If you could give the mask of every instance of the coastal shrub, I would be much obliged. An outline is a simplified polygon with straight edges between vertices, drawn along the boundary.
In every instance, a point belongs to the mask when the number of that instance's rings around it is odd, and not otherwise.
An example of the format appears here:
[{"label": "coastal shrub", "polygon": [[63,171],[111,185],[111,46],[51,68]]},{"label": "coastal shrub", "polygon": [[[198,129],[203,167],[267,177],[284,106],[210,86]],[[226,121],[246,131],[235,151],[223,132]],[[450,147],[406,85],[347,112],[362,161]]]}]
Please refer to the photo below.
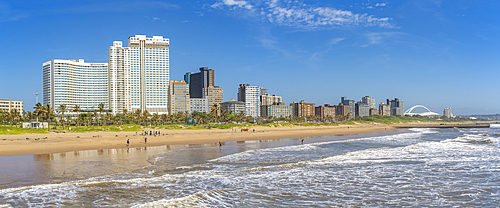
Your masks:
[{"label": "coastal shrub", "polygon": [[32,129],[20,128],[19,126],[1,125],[0,126],[0,135],[16,135],[21,134],[32,133],[43,134],[48,133],[47,129]]}]

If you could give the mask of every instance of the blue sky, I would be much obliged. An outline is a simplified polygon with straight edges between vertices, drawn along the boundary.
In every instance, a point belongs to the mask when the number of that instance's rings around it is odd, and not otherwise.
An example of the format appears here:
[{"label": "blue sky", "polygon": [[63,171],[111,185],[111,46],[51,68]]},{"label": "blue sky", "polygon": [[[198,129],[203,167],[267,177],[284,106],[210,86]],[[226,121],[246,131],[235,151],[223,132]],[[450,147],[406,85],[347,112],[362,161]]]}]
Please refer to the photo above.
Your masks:
[{"label": "blue sky", "polygon": [[42,93],[42,63],[51,59],[74,59],[83,58],[87,62],[108,62],[108,48],[113,41],[120,40],[126,43],[128,37],[138,34],[150,36],[161,35],[170,39],[170,80],[181,80],[186,72],[197,72],[199,67],[206,66],[216,70],[216,84],[224,88],[224,101],[236,97],[238,84],[245,83],[263,86],[271,94],[281,95],[286,103],[303,100],[319,105],[339,103],[341,95],[358,101],[366,94],[374,97],[377,103],[397,97],[404,101],[406,109],[418,104],[426,106],[435,112],[442,113],[444,108],[451,107],[454,114],[500,114],[500,34],[500,1],[438,0],[393,1],[357,0],[320,1],[246,0],[156,1],[0,1],[0,98],[5,98],[25,101],[25,110],[31,111],[35,101],[34,92]]}]

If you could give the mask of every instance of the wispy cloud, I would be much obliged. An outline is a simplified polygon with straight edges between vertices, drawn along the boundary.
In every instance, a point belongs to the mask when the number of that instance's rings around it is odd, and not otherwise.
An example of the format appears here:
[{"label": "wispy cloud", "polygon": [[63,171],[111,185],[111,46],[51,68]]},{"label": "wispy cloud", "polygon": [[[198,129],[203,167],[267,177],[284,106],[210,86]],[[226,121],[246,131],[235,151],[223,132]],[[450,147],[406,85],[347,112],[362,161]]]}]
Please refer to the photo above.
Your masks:
[{"label": "wispy cloud", "polygon": [[[148,0],[142,1],[125,1],[113,2],[93,3],[89,4],[85,2],[81,3],[69,3],[65,4],[63,3],[55,5],[51,5],[49,9],[41,9],[36,6],[45,7],[47,3],[42,1],[37,4],[21,9],[12,7],[10,4],[0,0],[0,22],[11,21],[15,21],[30,17],[51,14],[82,14],[106,12],[139,12],[148,11],[154,9],[180,9],[178,5],[166,3],[165,2]],[[160,20],[156,17],[152,17],[151,20]]]},{"label": "wispy cloud", "polygon": [[222,0],[212,5],[212,8],[221,8],[225,6],[234,7],[232,8],[236,7],[248,9],[253,9],[253,5],[252,5],[248,2],[244,0]]},{"label": "wispy cloud", "polygon": [[144,11],[152,9],[176,9],[181,8],[177,5],[167,3],[159,1],[127,1],[125,2],[107,2],[95,4],[91,4],[81,5],[73,7],[70,7],[62,9],[58,9],[51,12],[60,13],[85,13],[108,12],[125,12]]},{"label": "wispy cloud", "polygon": [[[212,5],[213,8],[224,9],[224,8],[239,9],[243,12],[252,13],[273,24],[281,26],[287,26],[305,29],[314,29],[338,27],[342,27],[363,26],[368,27],[370,26],[391,28],[393,25],[388,17],[378,18],[372,15],[365,13],[354,13],[351,11],[338,9],[331,7],[312,6],[298,1],[286,0],[266,0],[262,2],[257,2],[253,4],[249,1],[239,0],[221,0]],[[387,3],[383,3],[385,7]]]},{"label": "wispy cloud", "polygon": [[337,44],[341,41],[345,39],[346,38],[335,38],[331,40],[330,40],[329,44]]},{"label": "wispy cloud", "polygon": [[7,2],[1,1],[0,2],[0,22],[16,21],[22,19],[29,17],[29,15],[28,13],[19,11],[15,9],[9,4]]},{"label": "wispy cloud", "polygon": [[362,47],[366,47],[368,46],[382,43],[385,39],[397,36],[404,35],[404,33],[398,32],[378,32],[380,33],[374,32],[369,32],[371,33],[367,33],[366,36],[370,42],[362,46]]}]

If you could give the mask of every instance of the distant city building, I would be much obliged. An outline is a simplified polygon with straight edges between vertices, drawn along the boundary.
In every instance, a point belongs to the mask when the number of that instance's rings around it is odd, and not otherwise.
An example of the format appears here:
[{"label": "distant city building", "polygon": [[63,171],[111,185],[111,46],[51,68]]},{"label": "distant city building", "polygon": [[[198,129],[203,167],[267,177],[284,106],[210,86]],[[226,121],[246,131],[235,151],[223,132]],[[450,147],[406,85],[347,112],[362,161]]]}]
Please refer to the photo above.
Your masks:
[{"label": "distant city building", "polygon": [[23,101],[16,101],[8,99],[0,99],[0,111],[3,110],[9,112],[15,109],[19,112],[20,115],[23,115]]},{"label": "distant city building", "polygon": [[315,116],[315,104],[313,103],[307,103],[303,100],[297,103],[298,102],[295,102],[291,103],[290,106],[292,106],[292,111],[293,116],[298,117],[304,117],[302,118],[309,116]]},{"label": "distant city building", "polygon": [[322,106],[316,106],[315,109],[315,116],[319,117],[321,120],[324,118],[324,108],[326,107]]},{"label": "distant city building", "polygon": [[241,111],[244,115],[245,111],[245,102],[241,101],[235,101],[235,99],[231,98],[230,101],[220,103],[220,108],[226,112],[228,114],[235,114],[237,115],[241,113]]},{"label": "distant city building", "polygon": [[370,108],[369,113],[369,115],[379,115],[380,114],[378,109]]},{"label": "distant city building", "polygon": [[54,109],[63,104],[70,108],[76,105],[80,106],[80,109],[84,111],[89,110],[96,109],[100,103],[103,103],[106,109],[109,109],[108,100],[108,63],[85,63],[83,59],[73,60],[60,60],[56,59],[43,63],[43,105],[49,104]]},{"label": "distant city building", "polygon": [[341,97],[341,103],[345,106],[349,106],[350,119],[351,118],[355,118],[356,114],[355,113],[355,101],[353,100],[347,100],[346,97]]},{"label": "distant city building", "polygon": [[199,112],[210,113],[210,110],[208,98],[190,98],[190,113],[192,113],[195,111]]},{"label": "distant city building", "polygon": [[262,105],[261,108],[261,116],[264,117],[271,117],[275,118],[286,117],[290,117],[292,114],[292,106],[285,106],[284,103],[280,103],[277,105]]},{"label": "distant city building", "polygon": [[445,108],[443,112],[443,116],[447,118],[451,118],[454,117],[452,113],[451,108]]},{"label": "distant city building", "polygon": [[325,106],[324,111],[324,116],[325,118],[329,118],[334,119],[336,115],[336,110],[335,106],[332,106],[328,104],[323,105]]},{"label": "distant city building", "polygon": [[184,76],[184,80],[189,86],[190,82],[190,77],[192,73],[190,72],[189,72],[185,74]]},{"label": "distant city building", "polygon": [[207,87],[202,89],[203,93],[208,100],[209,100],[209,105],[211,108],[214,104],[218,104],[218,105],[223,102],[223,88],[222,88],[218,86],[209,86]]},{"label": "distant city building", "polygon": [[355,110],[356,116],[361,117],[369,116],[370,114],[370,108],[368,104],[367,103],[357,102],[355,105]]},{"label": "distant city building", "polygon": [[128,38],[128,47],[123,47],[121,41],[114,41],[112,46],[109,47],[109,97],[110,108],[114,114],[123,112],[126,109],[132,112],[138,109],[152,113],[164,114],[168,113],[169,99],[169,39],[162,36],[154,36],[149,38],[144,35],[137,35]]},{"label": "distant city building", "polygon": [[184,81],[170,81],[170,85],[169,90],[170,90],[169,99],[169,114],[175,114],[178,112],[190,112],[190,103],[189,88],[188,84]]},{"label": "distant city building", "polygon": [[214,69],[210,69],[207,67],[200,67],[200,72],[196,73],[188,73],[184,75],[184,76],[186,83],[189,83],[189,87],[190,97],[193,98],[203,98],[206,96],[203,92],[203,88],[206,88],[211,86],[214,87],[215,85],[215,71]]},{"label": "distant city building", "polygon": [[[262,94],[260,97],[260,101],[261,105],[275,105],[282,102],[282,97],[280,96],[266,94]],[[268,90],[262,89],[262,91],[266,91]]]},{"label": "distant city building", "polygon": [[334,119],[336,114],[335,111],[335,107],[333,106],[328,105],[330,104],[326,104],[323,106],[319,106],[315,107],[315,116],[317,116],[322,120],[330,119]]},{"label": "distant city building", "polygon": [[245,102],[245,116],[251,116],[255,118],[259,117],[260,115],[260,98],[262,87],[258,86],[251,86],[248,84],[241,84],[239,85],[238,94],[238,101],[241,101]]},{"label": "distant city building", "polygon": [[390,105],[386,104],[385,105],[382,101],[379,105],[379,115],[386,115],[390,116],[391,115],[390,110]]},{"label": "distant city building", "polygon": [[362,103],[364,103],[368,104],[369,108],[372,109],[376,109],[376,104],[375,99],[369,96],[366,96],[362,98]]},{"label": "distant city building", "polygon": [[333,106],[335,107],[336,116],[348,116],[350,112],[350,107],[347,105],[343,105],[345,104],[341,103],[338,105]]},{"label": "distant city building", "polygon": [[404,115],[404,105],[403,101],[398,99],[398,98],[393,99],[395,100],[391,100],[387,99],[387,104],[390,105],[390,112],[391,116],[398,115]]}]

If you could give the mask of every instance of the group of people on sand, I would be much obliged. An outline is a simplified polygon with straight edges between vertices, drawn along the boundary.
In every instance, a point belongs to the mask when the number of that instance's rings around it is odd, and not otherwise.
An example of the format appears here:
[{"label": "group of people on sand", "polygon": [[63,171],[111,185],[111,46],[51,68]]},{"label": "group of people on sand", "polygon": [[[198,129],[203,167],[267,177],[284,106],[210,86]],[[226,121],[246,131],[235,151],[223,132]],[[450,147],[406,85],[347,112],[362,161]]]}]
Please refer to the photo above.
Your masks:
[{"label": "group of people on sand", "polygon": [[[157,137],[155,136],[160,135],[161,132],[158,130],[159,131],[154,131],[150,130],[149,132],[149,136],[153,136]],[[148,135],[148,131],[146,130],[142,130],[141,132],[141,136],[146,136]],[[136,130],[136,136],[138,132]]]}]

